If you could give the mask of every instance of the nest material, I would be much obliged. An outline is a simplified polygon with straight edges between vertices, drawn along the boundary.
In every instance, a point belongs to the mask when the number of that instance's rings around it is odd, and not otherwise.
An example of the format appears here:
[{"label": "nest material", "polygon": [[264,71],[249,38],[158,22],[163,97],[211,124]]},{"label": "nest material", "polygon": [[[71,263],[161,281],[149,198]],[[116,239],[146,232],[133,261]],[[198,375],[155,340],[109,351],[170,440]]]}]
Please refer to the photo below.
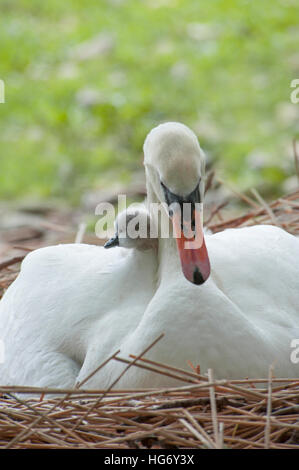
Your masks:
[{"label": "nest material", "polygon": [[[209,381],[195,378],[196,373],[189,373],[193,383],[174,388],[142,391],[135,390],[127,391],[73,390],[27,389],[19,387],[2,387],[3,397],[0,401],[0,448],[21,448],[151,448],[155,449],[178,448],[299,448],[299,380],[268,379],[264,381],[264,388],[256,388],[256,384],[261,385],[262,380]],[[17,398],[16,392],[29,393],[37,393],[38,399]],[[60,393],[61,397],[50,398],[52,393]],[[161,371],[162,367],[155,366]],[[184,379],[181,372],[182,384]]]},{"label": "nest material", "polygon": [[[58,390],[0,386],[0,448],[147,448],[298,448],[299,444],[299,379],[283,379],[275,378],[271,367],[267,378],[252,380],[226,380],[214,381],[212,370],[207,376],[201,376],[199,368],[191,365],[188,371],[149,361],[143,357],[146,351],[130,360],[120,358],[119,351],[106,360],[116,360],[128,363],[123,373],[130,367],[143,367],[164,375],[174,377],[182,382],[182,387],[154,390],[114,391],[112,385],[109,390],[84,390],[84,384],[88,378],[73,390]],[[207,225],[212,232],[218,232],[227,228],[234,228],[258,224],[275,224],[295,235],[299,235],[299,190],[267,204],[257,192],[253,193],[255,200],[243,195],[239,195],[251,208],[243,215],[224,221],[221,212],[223,204],[211,208]],[[0,264],[0,288],[5,289],[17,275],[20,259],[15,256]],[[148,350],[161,338],[157,339]]]}]

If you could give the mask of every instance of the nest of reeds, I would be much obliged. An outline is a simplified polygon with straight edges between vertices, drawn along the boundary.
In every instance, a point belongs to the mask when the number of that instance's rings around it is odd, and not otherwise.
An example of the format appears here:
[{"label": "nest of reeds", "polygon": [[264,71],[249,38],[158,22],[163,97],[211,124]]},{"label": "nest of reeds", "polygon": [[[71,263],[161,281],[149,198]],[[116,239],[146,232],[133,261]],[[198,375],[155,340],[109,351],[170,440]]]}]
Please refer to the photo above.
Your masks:
[{"label": "nest of reeds", "polygon": [[[252,380],[214,380],[212,371],[206,376],[200,375],[200,368],[190,364],[190,370],[183,370],[147,360],[142,354],[129,360],[120,357],[118,352],[106,360],[126,362],[125,374],[129,367],[142,367],[180,380],[182,386],[168,389],[114,391],[112,385],[109,390],[84,390],[85,381],[72,390],[58,390],[0,386],[0,448],[9,448],[150,448],[154,449],[177,448],[299,448],[299,379],[280,379],[275,377],[271,367],[267,378]],[[273,224],[299,236],[299,190],[268,203],[254,190],[252,196],[236,195],[249,207],[236,217],[225,218],[222,213],[223,203],[210,207],[206,225],[213,232],[256,224]],[[20,262],[24,256],[19,254],[0,263],[0,288],[6,289],[17,274]],[[207,185],[212,184],[212,175]]]},{"label": "nest of reeds", "polygon": [[[27,387],[1,387],[2,397],[0,401],[0,448],[108,448],[119,449],[132,448],[141,449],[194,448],[299,448],[299,379],[282,379],[272,378],[271,370],[267,380],[222,380],[214,381],[210,370],[209,378],[198,377],[195,372],[185,372],[160,364],[155,364],[156,373],[170,373],[182,379],[182,387],[154,390],[129,390],[123,391],[34,389]],[[26,399],[26,393],[36,393],[37,398]],[[136,364],[147,364],[142,360]],[[22,400],[17,394],[22,392]]]}]

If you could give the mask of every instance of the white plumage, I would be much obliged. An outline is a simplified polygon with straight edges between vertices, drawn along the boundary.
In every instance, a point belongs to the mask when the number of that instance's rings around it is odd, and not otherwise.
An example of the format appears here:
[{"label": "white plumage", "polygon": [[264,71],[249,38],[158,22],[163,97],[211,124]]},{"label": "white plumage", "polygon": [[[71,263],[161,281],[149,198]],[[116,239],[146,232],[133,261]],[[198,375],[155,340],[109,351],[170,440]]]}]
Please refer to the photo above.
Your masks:
[{"label": "white plumage", "polygon": [[[117,248],[106,250],[100,247],[79,244],[55,246],[39,249],[27,256],[17,279],[9,288],[0,303],[0,337],[5,343],[6,360],[0,367],[0,384],[71,387],[86,377],[103,361],[120,347],[123,357],[142,352],[161,332],[166,335],[146,356],[152,359],[188,369],[187,360],[200,365],[202,373],[212,367],[216,376],[234,378],[267,376],[269,366],[274,363],[276,377],[298,377],[298,365],[291,363],[291,340],[298,336],[299,304],[299,240],[275,226],[256,226],[250,228],[232,229],[205,237],[211,265],[211,276],[201,285],[194,285],[183,276],[175,238],[158,239],[158,251]],[[145,146],[145,162],[147,182],[148,203],[164,201],[162,182],[175,194],[189,194],[203,175],[204,157],[193,133],[186,127],[176,122],[160,125],[148,135]],[[121,388],[164,386],[178,384],[175,380],[137,368],[132,367],[116,385]],[[112,360],[86,383],[86,387],[103,388],[109,385],[123,369],[124,365]]]}]

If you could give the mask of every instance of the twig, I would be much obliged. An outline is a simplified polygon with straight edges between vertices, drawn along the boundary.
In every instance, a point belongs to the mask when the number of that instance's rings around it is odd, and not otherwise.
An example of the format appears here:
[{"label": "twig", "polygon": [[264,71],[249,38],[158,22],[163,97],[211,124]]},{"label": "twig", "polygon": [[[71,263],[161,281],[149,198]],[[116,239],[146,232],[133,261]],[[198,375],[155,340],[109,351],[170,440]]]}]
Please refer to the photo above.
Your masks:
[{"label": "twig", "polygon": [[153,347],[164,337],[164,333],[162,333],[138,356],[129,364],[127,366],[112,383],[106,391],[107,392],[103,393],[101,397],[97,399],[95,403],[89,408],[82,418],[79,419],[76,424],[73,428],[74,431],[88,415],[89,413],[93,411],[107,394],[119,381],[130,368],[133,365],[137,362],[137,360],[145,354]]},{"label": "twig", "polygon": [[184,419],[182,418],[178,420],[186,427],[186,428],[190,430],[193,435],[203,444],[208,447],[209,447],[209,443],[208,442],[193,426]]},{"label": "twig", "polygon": [[223,448],[224,436],[224,424],[225,423],[221,422],[219,424],[219,432],[218,436],[219,440],[219,446],[221,450]]},{"label": "twig", "polygon": [[[188,376],[195,379],[204,381],[208,381],[207,377],[201,375],[196,373],[196,374],[184,369],[168,365],[168,364],[150,360],[145,358],[140,358],[139,361],[142,362],[149,364],[172,371]],[[129,355],[135,360],[136,356],[132,354]]]},{"label": "twig", "polygon": [[10,259],[1,263],[0,264],[0,270],[1,270],[8,267],[9,266],[13,265],[22,261],[26,257],[24,256],[18,256]]},{"label": "twig", "polygon": [[205,191],[204,193],[206,194],[212,186],[214,177],[215,176],[215,172],[216,171],[212,170],[208,173],[205,185]]},{"label": "twig", "polygon": [[84,379],[80,382],[77,382],[75,388],[78,389],[81,387],[92,377],[109,362],[121,351],[119,349],[107,359],[104,361],[93,371]]},{"label": "twig", "polygon": [[158,374],[166,376],[180,381],[194,384],[196,379],[187,378],[187,375],[186,377],[177,375],[173,373],[162,370],[156,367],[148,366],[143,364],[137,363],[137,360],[131,361],[128,360],[124,358],[119,357],[115,357],[114,360],[130,365],[131,364],[139,368],[144,369],[148,371],[154,372]]},{"label": "twig", "polygon": [[[25,428],[25,429],[7,444],[6,449],[10,448],[15,444],[21,439],[27,437],[32,432],[30,428]],[[80,436],[76,435],[73,431],[67,429],[60,423],[54,422],[54,426],[57,426],[61,427],[64,432],[72,437],[79,440],[80,442]],[[33,411],[38,415],[38,419],[32,424],[37,424],[41,419],[46,418],[49,422],[53,422],[52,418],[43,414],[36,410]],[[31,410],[33,409],[32,408],[27,402],[22,400],[14,395],[10,394],[11,397],[15,400],[29,408]]]},{"label": "twig", "polygon": [[209,448],[216,448],[215,444],[214,442],[206,432],[199,422],[195,420],[195,419],[187,410],[183,410],[183,411],[186,416],[190,421],[193,424],[194,428],[198,430],[198,431],[202,436],[205,440]]},{"label": "twig", "polygon": [[270,447],[270,442],[271,422],[272,402],[272,383],[273,371],[274,367],[272,364],[269,368],[268,382],[268,386],[267,407],[267,418],[265,428],[265,448],[269,449]]},{"label": "twig", "polygon": [[273,224],[279,227],[280,227],[280,225],[277,219],[274,214],[274,213],[270,207],[266,202],[261,196],[255,188],[252,188],[251,191],[264,208],[268,214]]},{"label": "twig", "polygon": [[217,410],[215,396],[215,390],[213,385],[212,385],[214,381],[214,377],[212,369],[208,369],[208,375],[210,387],[209,388],[212,417],[213,426],[214,434],[217,449],[218,448],[220,448],[219,442],[218,429],[217,414]]},{"label": "twig", "polygon": [[83,223],[80,223],[79,226],[75,239],[75,242],[73,243],[82,243],[82,239],[83,240],[87,225],[84,221]]},{"label": "twig", "polygon": [[255,203],[256,202],[247,196],[239,192],[235,189],[234,189],[220,178],[217,178],[217,181],[225,186],[229,188],[229,190],[239,198],[251,206],[255,209],[259,209],[259,206]]}]

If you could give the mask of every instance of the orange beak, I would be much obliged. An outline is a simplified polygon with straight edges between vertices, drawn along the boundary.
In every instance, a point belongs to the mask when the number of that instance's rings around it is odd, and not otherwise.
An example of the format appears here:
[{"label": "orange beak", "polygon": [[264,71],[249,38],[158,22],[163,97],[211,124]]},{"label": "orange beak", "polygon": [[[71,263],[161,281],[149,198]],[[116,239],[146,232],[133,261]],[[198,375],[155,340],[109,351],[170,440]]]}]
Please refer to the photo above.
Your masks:
[{"label": "orange beak", "polygon": [[202,220],[202,212],[198,206],[193,209],[193,220],[195,220],[195,227],[193,231],[192,226],[192,222],[190,221],[181,220],[181,214],[175,212],[172,219],[174,230],[183,273],[187,280],[197,285],[203,284],[208,278],[210,274],[210,263],[204,238]]}]

